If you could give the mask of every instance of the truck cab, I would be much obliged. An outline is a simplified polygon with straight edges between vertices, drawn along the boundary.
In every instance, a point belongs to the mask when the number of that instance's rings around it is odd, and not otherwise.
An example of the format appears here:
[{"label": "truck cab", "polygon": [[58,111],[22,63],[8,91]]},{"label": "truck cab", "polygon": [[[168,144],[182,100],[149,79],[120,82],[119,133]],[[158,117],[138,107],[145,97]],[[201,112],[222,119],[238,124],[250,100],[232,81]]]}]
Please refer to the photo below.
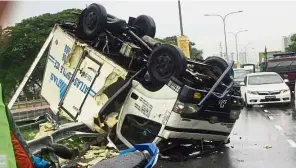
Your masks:
[{"label": "truck cab", "polygon": [[275,56],[267,61],[266,72],[275,72],[279,74],[283,79],[287,79],[288,81],[287,85],[288,85],[291,90],[294,90],[294,88],[296,77],[296,52],[289,52],[285,53],[281,53],[272,55]]}]

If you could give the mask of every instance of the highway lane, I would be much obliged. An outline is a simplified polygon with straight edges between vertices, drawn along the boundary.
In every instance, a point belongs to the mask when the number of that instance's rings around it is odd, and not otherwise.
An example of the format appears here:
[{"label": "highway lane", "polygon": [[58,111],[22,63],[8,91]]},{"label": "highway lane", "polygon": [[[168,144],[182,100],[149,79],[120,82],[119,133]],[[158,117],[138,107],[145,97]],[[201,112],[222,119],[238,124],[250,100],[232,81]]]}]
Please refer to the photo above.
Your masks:
[{"label": "highway lane", "polygon": [[182,168],[180,167],[189,168],[280,168],[278,167],[292,168],[296,167],[296,116],[294,103],[289,106],[281,106],[277,105],[269,106],[257,106],[250,109],[243,109],[239,119],[236,124],[230,136],[231,140],[230,144],[225,145],[221,150],[216,153],[181,162],[176,162],[160,160],[158,161],[157,168],[171,167]]}]

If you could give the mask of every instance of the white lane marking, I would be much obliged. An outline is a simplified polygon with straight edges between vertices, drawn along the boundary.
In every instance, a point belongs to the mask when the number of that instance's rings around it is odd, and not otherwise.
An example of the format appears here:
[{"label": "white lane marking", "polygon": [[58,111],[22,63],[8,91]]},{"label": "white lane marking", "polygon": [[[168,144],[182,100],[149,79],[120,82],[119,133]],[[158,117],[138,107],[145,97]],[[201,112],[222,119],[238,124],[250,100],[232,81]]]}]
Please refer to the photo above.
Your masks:
[{"label": "white lane marking", "polygon": [[296,143],[292,140],[291,139],[287,139],[287,140],[292,147],[295,148],[296,147]]},{"label": "white lane marking", "polygon": [[273,116],[268,116],[269,119],[272,120],[274,119]]},{"label": "white lane marking", "polygon": [[264,110],[265,113],[268,113],[268,110]]},{"label": "white lane marking", "polygon": [[279,130],[280,131],[284,130],[283,129],[280,125],[275,125],[275,128]]}]

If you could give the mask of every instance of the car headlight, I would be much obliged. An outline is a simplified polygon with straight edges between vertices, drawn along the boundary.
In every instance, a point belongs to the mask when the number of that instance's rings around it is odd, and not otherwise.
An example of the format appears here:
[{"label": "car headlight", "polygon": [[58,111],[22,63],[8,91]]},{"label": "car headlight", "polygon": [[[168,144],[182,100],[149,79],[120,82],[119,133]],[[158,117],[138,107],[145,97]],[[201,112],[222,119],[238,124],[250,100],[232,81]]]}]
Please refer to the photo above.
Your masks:
[{"label": "car headlight", "polygon": [[247,93],[256,95],[259,94],[255,91],[252,91],[248,90]]},{"label": "car headlight", "polygon": [[291,91],[288,89],[284,89],[283,91],[282,89],[282,93],[285,93]]}]

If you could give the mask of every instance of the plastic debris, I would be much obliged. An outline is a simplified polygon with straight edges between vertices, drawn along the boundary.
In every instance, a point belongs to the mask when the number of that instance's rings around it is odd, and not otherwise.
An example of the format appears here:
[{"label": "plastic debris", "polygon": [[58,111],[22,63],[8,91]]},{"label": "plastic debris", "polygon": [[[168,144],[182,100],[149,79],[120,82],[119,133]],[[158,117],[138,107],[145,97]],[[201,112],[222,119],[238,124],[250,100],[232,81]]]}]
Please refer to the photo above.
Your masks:
[{"label": "plastic debris", "polygon": [[[86,163],[84,163],[90,166],[91,166],[103,160],[116,156],[120,154],[115,150],[106,149],[108,148],[105,146],[90,146],[90,150],[87,151],[83,157],[85,159],[89,161]],[[82,166],[80,163],[79,164]]]},{"label": "plastic debris", "polygon": [[85,167],[89,165],[86,163],[78,162],[79,165]]},{"label": "plastic debris", "polygon": [[237,159],[238,162],[244,162],[244,160]]},{"label": "plastic debris", "polygon": [[111,113],[110,115],[108,115],[106,120],[105,123],[109,128],[112,128],[117,122],[118,121],[116,117],[118,116],[118,113],[116,112]]},{"label": "plastic debris", "polygon": [[264,148],[269,149],[273,147],[269,145],[265,145],[267,146],[264,146]]},{"label": "plastic debris", "polygon": [[45,136],[50,135],[54,130],[54,126],[49,122],[45,122],[47,123],[43,123],[39,125],[39,132],[36,134],[34,139],[35,139]]},{"label": "plastic debris", "polygon": [[89,162],[88,163],[89,166],[92,166],[101,161],[107,158],[103,157],[97,157],[97,158]]}]

